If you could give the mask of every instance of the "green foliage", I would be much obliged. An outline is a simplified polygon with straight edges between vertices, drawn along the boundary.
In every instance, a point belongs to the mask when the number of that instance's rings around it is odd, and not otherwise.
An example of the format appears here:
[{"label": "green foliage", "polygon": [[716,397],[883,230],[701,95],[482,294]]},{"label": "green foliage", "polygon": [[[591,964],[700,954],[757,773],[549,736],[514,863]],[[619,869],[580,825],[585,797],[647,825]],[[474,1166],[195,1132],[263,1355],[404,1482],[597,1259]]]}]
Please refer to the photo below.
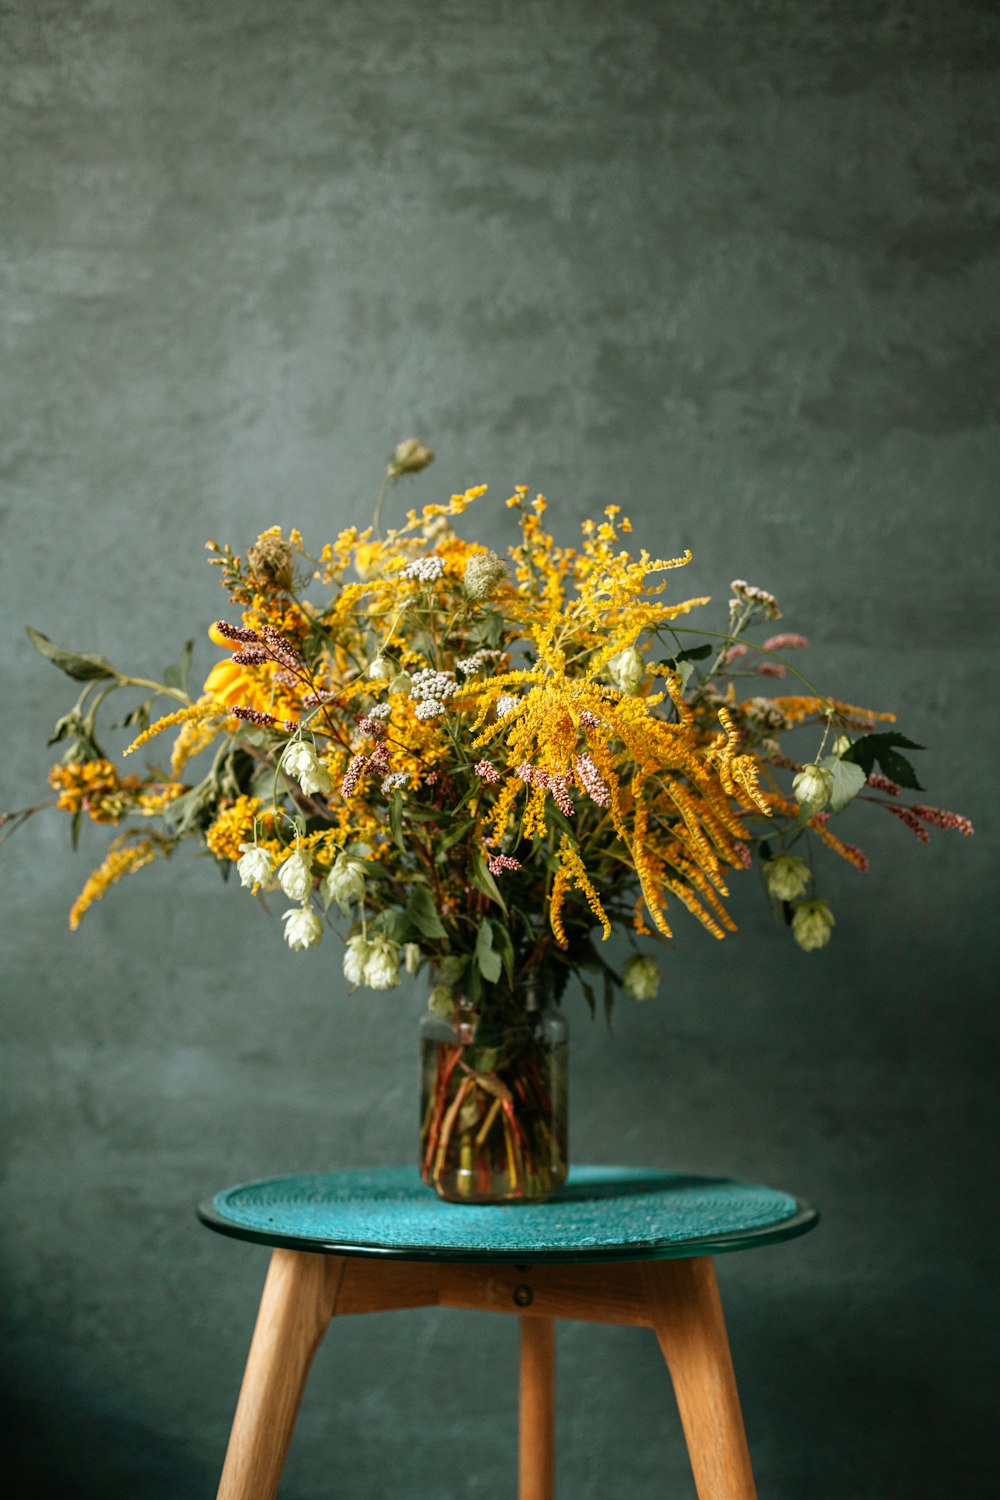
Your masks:
[{"label": "green foliage", "polygon": [[114,680],[121,675],[102,657],[94,653],[74,653],[58,646],[42,633],[28,626],[26,632],[35,649],[44,657],[73,679],[80,681]]},{"label": "green foliage", "polygon": [[836,813],[842,811],[860,791],[866,783],[867,773],[857,764],[849,760],[833,755],[824,757],[818,764],[832,775],[833,784],[829,802],[830,809]]},{"label": "green foliage", "polygon": [[860,765],[867,778],[877,761],[883,774],[902,787],[915,790],[923,790],[910,761],[898,752],[898,747],[916,750],[925,748],[895,730],[862,736],[854,742],[842,759]]},{"label": "green foliage", "polygon": [[441,922],[429,887],[421,883],[414,883],[405,906],[405,919],[417,937],[430,941],[446,939],[447,933]]}]

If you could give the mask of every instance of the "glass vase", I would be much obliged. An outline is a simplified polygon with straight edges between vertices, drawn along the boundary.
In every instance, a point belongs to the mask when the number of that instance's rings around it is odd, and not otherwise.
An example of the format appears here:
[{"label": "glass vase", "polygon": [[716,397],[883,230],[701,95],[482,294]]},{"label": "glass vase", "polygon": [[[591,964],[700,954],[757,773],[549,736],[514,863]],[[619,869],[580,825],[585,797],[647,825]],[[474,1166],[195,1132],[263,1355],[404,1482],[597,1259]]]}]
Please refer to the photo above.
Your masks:
[{"label": "glass vase", "polygon": [[445,1201],[482,1204],[542,1201],[562,1185],[568,1173],[567,1086],[568,1027],[560,1011],[552,1006],[509,1007],[500,1017],[481,1018],[460,1001],[449,1016],[429,1011],[421,1023],[421,1113],[420,1160],[422,1177]]}]

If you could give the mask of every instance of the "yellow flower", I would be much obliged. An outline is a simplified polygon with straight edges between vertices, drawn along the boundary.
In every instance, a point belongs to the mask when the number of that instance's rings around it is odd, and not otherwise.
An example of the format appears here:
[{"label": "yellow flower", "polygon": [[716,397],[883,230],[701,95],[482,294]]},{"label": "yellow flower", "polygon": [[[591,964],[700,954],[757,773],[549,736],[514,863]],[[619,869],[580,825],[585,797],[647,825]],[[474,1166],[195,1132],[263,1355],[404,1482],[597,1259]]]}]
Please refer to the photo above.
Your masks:
[{"label": "yellow flower", "polygon": [[208,847],[217,858],[235,862],[240,858],[240,844],[253,842],[254,822],[263,805],[258,798],[242,795],[220,813],[205,833],[205,841]]},{"label": "yellow flower", "polygon": [[123,845],[127,834],[113,842],[105,859],[99,867],[92,872],[70,912],[69,925],[71,930],[76,930],[83,916],[94,902],[101,899],[109,887],[127,875],[142,868],[161,855],[169,854],[170,847],[147,838],[131,846]]}]

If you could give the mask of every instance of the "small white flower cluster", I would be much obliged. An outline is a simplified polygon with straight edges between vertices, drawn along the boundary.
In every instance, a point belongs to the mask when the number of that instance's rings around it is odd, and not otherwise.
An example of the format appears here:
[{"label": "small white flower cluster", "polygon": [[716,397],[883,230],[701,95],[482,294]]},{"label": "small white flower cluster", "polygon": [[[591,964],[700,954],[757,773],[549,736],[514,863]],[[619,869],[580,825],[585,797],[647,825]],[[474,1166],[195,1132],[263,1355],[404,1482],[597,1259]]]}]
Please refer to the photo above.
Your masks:
[{"label": "small white flower cluster", "polygon": [[415,711],[416,717],[422,720],[439,716],[445,712],[447,702],[459,690],[453,673],[427,668],[414,673],[411,680],[410,697],[418,703]]},{"label": "small white flower cluster", "polygon": [[520,700],[516,697],[508,694],[500,694],[496,703],[496,713],[498,718],[503,718],[515,708],[516,708]]},{"label": "small white flower cluster", "polygon": [[396,987],[400,981],[400,946],[383,934],[377,933],[369,938],[360,932],[348,940],[343,966],[345,976],[352,985],[363,984],[374,990],[384,990]]},{"label": "small white flower cluster", "polygon": [[394,789],[406,787],[411,778],[410,772],[396,771],[385,776],[381,784],[381,790],[384,796],[390,794]]},{"label": "small white flower cluster", "polygon": [[481,648],[467,657],[458,659],[455,667],[467,677],[475,675],[495,663],[501,653],[498,649]]},{"label": "small white flower cluster", "polygon": [[366,710],[366,717],[373,720],[379,721],[389,719],[391,712],[391,705],[385,703],[381,703],[373,706]]},{"label": "small white flower cluster", "polygon": [[443,558],[436,554],[431,554],[425,557],[413,560],[401,570],[401,578],[410,581],[418,581],[424,583],[432,583],[438,581],[445,572],[445,563]]},{"label": "small white flower cluster", "polygon": [[741,612],[741,606],[749,606],[754,610],[762,611],[764,619],[780,619],[782,614],[775,596],[770,592],[740,579],[732,581],[730,586],[735,598],[730,601],[730,616],[733,621]]}]

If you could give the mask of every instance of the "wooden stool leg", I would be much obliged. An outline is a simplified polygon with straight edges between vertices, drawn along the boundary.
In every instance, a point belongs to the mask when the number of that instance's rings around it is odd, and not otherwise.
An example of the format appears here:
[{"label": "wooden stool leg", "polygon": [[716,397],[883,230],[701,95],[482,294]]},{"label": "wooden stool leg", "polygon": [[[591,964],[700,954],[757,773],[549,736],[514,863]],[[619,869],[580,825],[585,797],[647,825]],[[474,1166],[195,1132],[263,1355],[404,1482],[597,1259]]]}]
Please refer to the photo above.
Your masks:
[{"label": "wooden stool leg", "polygon": [[217,1500],[274,1500],[311,1361],[335,1310],[344,1264],[342,1258],[275,1248],[271,1258],[237,1406]]},{"label": "wooden stool leg", "polygon": [[646,1270],[646,1291],[651,1320],[672,1378],[699,1500],[757,1500],[722,1308],[712,1260],[706,1257],[648,1263]]},{"label": "wooden stool leg", "polygon": [[520,1372],[519,1500],[554,1500],[555,1490],[554,1419],[555,1405],[554,1359],[555,1353],[555,1324],[552,1318],[521,1315]]}]

